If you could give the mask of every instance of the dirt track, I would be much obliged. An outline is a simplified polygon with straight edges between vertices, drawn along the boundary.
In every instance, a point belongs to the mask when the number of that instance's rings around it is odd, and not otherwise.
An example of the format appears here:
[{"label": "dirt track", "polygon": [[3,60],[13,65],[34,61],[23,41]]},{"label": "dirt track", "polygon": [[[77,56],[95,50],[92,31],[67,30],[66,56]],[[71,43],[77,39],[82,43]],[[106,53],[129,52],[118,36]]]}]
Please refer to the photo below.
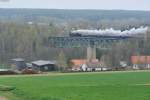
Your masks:
[{"label": "dirt track", "polygon": [[4,97],[0,96],[0,100],[9,100]]}]

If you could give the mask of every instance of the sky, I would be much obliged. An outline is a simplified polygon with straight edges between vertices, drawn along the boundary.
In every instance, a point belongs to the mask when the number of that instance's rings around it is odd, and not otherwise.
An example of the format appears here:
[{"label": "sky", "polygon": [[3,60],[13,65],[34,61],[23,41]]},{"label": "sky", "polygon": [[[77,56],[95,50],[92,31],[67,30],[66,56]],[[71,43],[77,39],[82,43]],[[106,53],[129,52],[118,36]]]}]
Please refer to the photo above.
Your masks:
[{"label": "sky", "polygon": [[150,0],[0,0],[0,8],[37,8],[60,9],[103,9],[110,10],[114,9],[121,10],[146,10],[150,11]]}]

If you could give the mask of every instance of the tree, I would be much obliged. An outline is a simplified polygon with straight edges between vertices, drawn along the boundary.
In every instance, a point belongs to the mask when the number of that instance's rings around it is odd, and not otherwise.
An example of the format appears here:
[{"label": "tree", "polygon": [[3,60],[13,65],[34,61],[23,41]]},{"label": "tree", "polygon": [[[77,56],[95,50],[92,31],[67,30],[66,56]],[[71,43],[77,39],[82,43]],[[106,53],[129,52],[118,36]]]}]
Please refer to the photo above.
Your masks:
[{"label": "tree", "polygon": [[58,56],[57,62],[58,64],[59,70],[66,70],[67,66],[68,68],[67,61],[66,57],[63,51],[61,51]]}]

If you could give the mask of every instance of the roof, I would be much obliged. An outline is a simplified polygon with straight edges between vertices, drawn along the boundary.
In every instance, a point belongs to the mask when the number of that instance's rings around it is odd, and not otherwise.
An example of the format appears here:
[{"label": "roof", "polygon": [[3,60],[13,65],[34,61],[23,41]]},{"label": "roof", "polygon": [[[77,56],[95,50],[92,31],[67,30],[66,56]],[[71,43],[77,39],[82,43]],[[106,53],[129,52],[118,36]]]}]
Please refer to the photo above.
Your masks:
[{"label": "roof", "polygon": [[95,64],[100,63],[102,62],[98,62],[100,61],[98,59],[94,59],[90,62],[87,61],[89,60],[83,59],[72,59],[71,61],[74,66],[80,66],[84,64],[91,63]]},{"label": "roof", "polygon": [[37,60],[39,61],[34,61],[30,63],[40,66],[47,65],[52,64],[50,65],[54,64],[52,65],[56,64],[56,61],[51,61],[41,60]]},{"label": "roof", "polygon": [[74,66],[80,66],[88,62],[87,61],[86,59],[74,59],[70,61],[72,62]]},{"label": "roof", "polygon": [[23,58],[15,58],[11,60],[16,61],[18,62],[20,61],[24,61],[24,59]]},{"label": "roof", "polygon": [[150,56],[131,56],[131,60],[132,64],[150,64]]}]

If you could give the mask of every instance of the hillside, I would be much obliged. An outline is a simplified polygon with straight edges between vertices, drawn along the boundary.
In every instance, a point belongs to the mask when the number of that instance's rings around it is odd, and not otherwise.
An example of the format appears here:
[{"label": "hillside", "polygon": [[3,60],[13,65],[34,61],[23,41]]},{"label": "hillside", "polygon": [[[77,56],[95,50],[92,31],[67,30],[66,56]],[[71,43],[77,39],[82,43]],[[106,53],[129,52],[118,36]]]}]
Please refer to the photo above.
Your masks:
[{"label": "hillside", "polygon": [[114,10],[67,10],[49,9],[0,9],[0,20],[11,21],[41,21],[41,19],[45,19],[49,20],[51,18],[56,19],[62,21],[66,21],[74,19],[74,20],[79,19],[81,19],[93,21],[97,21],[106,19],[107,20],[119,20],[130,19],[139,20],[145,22],[147,24],[149,24],[150,22],[150,12],[146,11],[132,11]]}]

